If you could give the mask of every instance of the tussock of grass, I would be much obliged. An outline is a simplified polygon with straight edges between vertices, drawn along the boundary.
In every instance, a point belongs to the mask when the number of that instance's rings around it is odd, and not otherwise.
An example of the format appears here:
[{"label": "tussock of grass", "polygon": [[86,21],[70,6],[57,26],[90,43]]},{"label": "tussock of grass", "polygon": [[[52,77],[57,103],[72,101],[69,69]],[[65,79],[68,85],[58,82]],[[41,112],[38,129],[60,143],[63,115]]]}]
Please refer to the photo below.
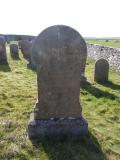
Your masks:
[{"label": "tussock of grass", "polygon": [[94,69],[94,61],[90,60],[87,61],[86,69],[86,73],[87,79],[89,83],[85,86],[81,88],[81,103],[83,107],[83,112],[84,116],[88,122],[89,126],[89,132],[90,132],[88,137],[80,137],[74,138],[68,137],[64,137],[61,139],[51,139],[47,138],[42,142],[36,142],[32,143],[26,136],[26,130],[29,117],[30,113],[33,112],[33,108],[37,98],[37,93],[36,74],[33,70],[27,69],[27,61],[23,59],[22,55],[20,53],[20,60],[12,60],[10,56],[8,52],[9,66],[0,66],[0,160],[9,159],[22,159],[31,160],[35,159],[46,160],[101,160],[105,159],[114,160],[120,160],[120,95],[120,73],[115,72],[112,70],[110,70],[109,83],[103,84],[99,84],[93,81]]}]

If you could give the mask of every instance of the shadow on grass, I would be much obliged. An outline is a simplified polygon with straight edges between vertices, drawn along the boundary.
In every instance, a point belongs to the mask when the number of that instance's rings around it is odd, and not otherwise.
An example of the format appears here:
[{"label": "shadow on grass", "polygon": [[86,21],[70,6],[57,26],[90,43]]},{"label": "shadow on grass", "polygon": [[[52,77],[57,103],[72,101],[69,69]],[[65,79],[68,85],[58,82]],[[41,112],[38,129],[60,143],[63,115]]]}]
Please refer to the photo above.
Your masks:
[{"label": "shadow on grass", "polygon": [[106,160],[106,157],[102,151],[102,150],[99,143],[95,137],[90,133],[89,134],[87,137],[78,137],[74,138],[70,137],[54,138],[56,137],[49,139],[51,138],[46,138],[44,139],[40,142],[36,140],[32,141],[33,145],[38,149],[42,149],[47,155],[49,159],[50,160]]},{"label": "shadow on grass", "polygon": [[92,85],[90,85],[92,84],[88,82],[83,86],[80,87],[84,89],[87,91],[97,98],[101,98],[105,97],[109,99],[115,100],[115,98],[119,98],[113,94],[106,91],[103,91],[96,87]]},{"label": "shadow on grass", "polygon": [[33,72],[37,72],[37,69],[35,65],[33,65],[30,61],[27,65],[27,69],[29,69],[33,71]]},{"label": "shadow on grass", "polygon": [[15,57],[11,55],[11,57],[12,59],[17,61],[21,60],[19,56],[17,57]]},{"label": "shadow on grass", "polygon": [[10,66],[8,65],[10,64],[4,64],[6,65],[3,64],[1,65],[0,66],[0,71],[6,72],[10,72],[11,70]]},{"label": "shadow on grass", "polygon": [[114,90],[120,90],[120,85],[116,84],[115,85],[112,81],[108,81],[108,82],[101,84],[104,86],[110,88]]}]

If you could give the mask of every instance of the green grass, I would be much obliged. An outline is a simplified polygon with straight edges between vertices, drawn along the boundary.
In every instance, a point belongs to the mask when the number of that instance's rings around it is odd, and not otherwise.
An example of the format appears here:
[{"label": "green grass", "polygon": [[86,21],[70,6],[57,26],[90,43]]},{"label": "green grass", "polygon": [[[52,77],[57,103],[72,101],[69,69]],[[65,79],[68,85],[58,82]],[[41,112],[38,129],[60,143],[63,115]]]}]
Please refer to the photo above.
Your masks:
[{"label": "green grass", "polygon": [[33,144],[26,136],[26,130],[30,113],[33,112],[33,108],[37,98],[37,92],[36,73],[31,70],[27,69],[27,61],[23,59],[22,55],[20,56],[21,60],[12,60],[8,53],[9,66],[0,66],[0,160],[6,160],[10,159],[15,160],[66,160],[102,160],[106,159],[113,160],[120,160],[120,73],[115,72],[110,69],[109,82],[103,85],[97,83],[93,81],[94,69],[94,61],[90,60],[87,61],[86,69],[86,73],[87,79],[89,83],[81,89],[81,103],[83,107],[83,113],[85,118],[88,122],[89,126],[89,137],[76,137],[78,138],[65,137],[58,139],[53,138],[53,139],[46,138],[41,142],[37,142]]},{"label": "green grass", "polygon": [[117,48],[120,48],[120,40],[107,40],[109,41],[105,40],[101,40],[91,39],[90,40],[86,40],[87,43],[98,44],[98,45],[109,46]]}]

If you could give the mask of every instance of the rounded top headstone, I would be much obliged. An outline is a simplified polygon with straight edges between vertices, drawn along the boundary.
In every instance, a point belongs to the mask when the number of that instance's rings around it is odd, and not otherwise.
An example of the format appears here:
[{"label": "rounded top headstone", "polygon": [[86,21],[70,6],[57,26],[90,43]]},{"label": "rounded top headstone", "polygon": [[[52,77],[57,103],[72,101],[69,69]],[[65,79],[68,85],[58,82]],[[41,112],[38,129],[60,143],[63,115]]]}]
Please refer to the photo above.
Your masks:
[{"label": "rounded top headstone", "polygon": [[95,64],[95,71],[94,80],[98,82],[102,82],[100,83],[107,81],[108,81],[108,76],[109,68],[109,64],[107,60],[103,58],[99,59],[98,59]]},{"label": "rounded top headstone", "polygon": [[96,63],[96,64],[101,63],[99,64],[103,63],[102,64],[104,63],[109,64],[107,60],[103,58],[101,58],[97,60]]},{"label": "rounded top headstone", "polygon": [[103,58],[101,58],[97,60],[95,64],[95,67],[99,67],[97,68],[101,67],[103,70],[106,69],[108,70],[109,68],[109,64],[107,60]]},{"label": "rounded top headstone", "polygon": [[[50,27],[49,27],[41,32],[34,41],[33,43],[32,52],[35,52],[32,55],[32,57],[35,61],[37,64],[41,64],[42,62],[41,54],[42,56],[44,53],[44,57],[45,57],[49,58],[47,57],[51,56],[51,53],[58,49],[63,49],[67,51],[66,53],[69,54],[69,50],[74,50],[73,54],[75,55],[75,51],[79,51],[81,52],[81,56],[83,59],[87,57],[87,53],[86,44],[84,40],[80,34],[74,29],[68,26],[62,25],[55,25]],[[83,58],[82,56],[83,54]]]},{"label": "rounded top headstone", "polygon": [[33,43],[32,50],[32,56],[37,65],[37,70],[38,92],[38,100],[37,107],[35,113],[35,119],[48,119],[53,117],[56,118],[64,117],[65,118],[70,117],[74,117],[78,118],[81,117],[81,106],[79,101],[80,87],[80,76],[83,70],[85,63],[87,52],[86,44],[84,40],[78,32],[72,28],[67,26],[61,25],[55,25],[57,26],[52,26],[46,29],[40,33]]}]

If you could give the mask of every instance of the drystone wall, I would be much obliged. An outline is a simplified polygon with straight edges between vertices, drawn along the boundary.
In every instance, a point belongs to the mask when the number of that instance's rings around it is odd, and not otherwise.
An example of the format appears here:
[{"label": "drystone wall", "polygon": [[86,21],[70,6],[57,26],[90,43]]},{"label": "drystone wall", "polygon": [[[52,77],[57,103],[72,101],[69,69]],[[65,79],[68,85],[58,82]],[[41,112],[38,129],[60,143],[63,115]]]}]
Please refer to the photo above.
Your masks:
[{"label": "drystone wall", "polygon": [[107,60],[108,60],[110,66],[114,69],[120,72],[120,48],[114,48],[106,46],[102,46],[93,44],[87,44],[87,48],[88,56],[89,57],[93,59],[97,60],[101,58],[103,58]]},{"label": "drystone wall", "polygon": [[0,36],[3,36],[8,43],[11,41],[15,41],[26,40],[30,41],[34,40],[36,36],[26,35],[10,35],[4,34],[0,34]]}]

